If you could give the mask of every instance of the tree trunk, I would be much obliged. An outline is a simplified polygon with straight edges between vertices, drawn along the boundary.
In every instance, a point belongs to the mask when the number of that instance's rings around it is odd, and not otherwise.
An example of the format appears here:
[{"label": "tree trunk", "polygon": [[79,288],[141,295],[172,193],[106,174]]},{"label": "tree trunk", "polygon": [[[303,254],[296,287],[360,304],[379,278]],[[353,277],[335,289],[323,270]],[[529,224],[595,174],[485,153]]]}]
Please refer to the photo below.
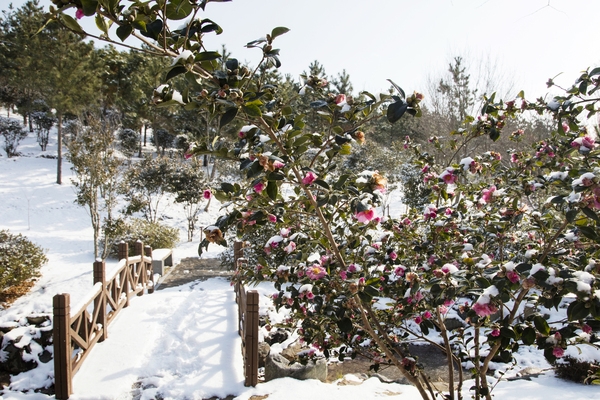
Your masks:
[{"label": "tree trunk", "polygon": [[57,161],[57,184],[62,184],[62,115],[59,111],[58,114],[58,128]]}]

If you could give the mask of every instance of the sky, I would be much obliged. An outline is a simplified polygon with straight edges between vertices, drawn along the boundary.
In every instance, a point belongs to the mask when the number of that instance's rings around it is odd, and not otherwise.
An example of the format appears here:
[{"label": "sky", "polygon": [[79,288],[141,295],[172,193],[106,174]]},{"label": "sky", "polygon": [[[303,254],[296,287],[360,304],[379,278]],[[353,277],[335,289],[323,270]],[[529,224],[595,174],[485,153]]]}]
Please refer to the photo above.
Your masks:
[{"label": "sky", "polygon": [[[356,375],[345,375],[337,383],[327,384],[315,380],[299,381],[289,378],[276,379],[253,387],[244,387],[236,304],[230,282],[220,277],[203,282],[197,281],[132,298],[129,307],[122,310],[110,325],[108,339],[94,347],[73,379],[73,400],[163,399],[167,400],[221,398],[233,394],[235,400],[250,400],[251,396],[276,400],[336,399],[345,400],[381,399],[392,400],[413,400],[419,398],[415,388],[395,383],[387,384],[374,377],[366,380]],[[41,328],[27,325],[25,316],[33,314],[49,315],[52,311],[52,297],[57,293],[70,293],[73,312],[92,292],[93,234],[86,210],[76,204],[69,163],[65,160],[63,185],[54,184],[56,160],[45,156],[56,156],[56,129],[52,129],[47,152],[41,152],[33,132],[18,147],[23,156],[10,158],[0,149],[0,230],[9,229],[12,234],[21,233],[46,250],[49,261],[42,267],[41,276],[29,293],[19,299],[8,309],[0,309],[0,326],[15,326],[4,336],[32,349],[30,359],[39,360],[42,348],[31,341],[44,329],[50,329],[50,320]],[[598,398],[600,387],[580,385],[558,379],[539,350],[521,346],[515,357],[516,365],[492,363],[493,367],[508,366],[505,377],[514,377],[526,368],[542,373],[529,380],[502,381],[494,389],[495,398],[505,400],[578,400]],[[0,391],[0,398],[6,400],[49,400],[55,397],[33,392],[36,388],[51,385],[54,373],[53,362],[39,362],[37,368],[12,377],[10,387]],[[170,216],[163,221],[180,230],[181,241],[173,251],[174,263],[178,264],[182,258],[196,256],[198,236],[193,243],[185,241],[186,220],[183,210],[166,198],[161,209]],[[285,309],[276,310],[269,295],[277,291],[272,284],[264,282],[256,288],[259,292],[259,313],[274,325],[286,318]],[[600,360],[600,350],[583,345],[570,347],[565,354],[585,360]],[[207,212],[200,213],[199,225],[212,224],[221,211],[219,202],[215,198]],[[547,310],[551,322],[565,318],[565,308]],[[211,243],[203,257],[216,258],[224,248]],[[271,347],[271,352],[279,352],[297,337],[292,334],[286,342]],[[400,207],[398,195],[390,194],[392,210]],[[107,276],[115,269],[118,262],[108,259]],[[464,398],[468,400],[470,383],[464,385]],[[258,337],[264,337],[268,329],[262,326]],[[0,110],[4,117],[7,110]]]},{"label": "sky", "polygon": [[[275,47],[281,49],[282,73],[296,76],[307,69],[312,61],[319,60],[328,75],[335,76],[344,69],[349,74],[355,90],[381,91],[390,87],[386,79],[391,79],[407,91],[425,92],[429,80],[438,81],[454,57],[462,56],[470,67],[474,78],[480,67],[492,71],[503,84],[502,88],[513,87],[512,96],[522,88],[529,99],[543,96],[547,92],[545,81],[562,73],[556,81],[564,86],[570,85],[582,70],[600,64],[600,55],[594,44],[600,35],[600,25],[593,16],[600,15],[600,1],[584,0],[412,0],[301,0],[235,0],[227,3],[209,3],[203,16],[217,22],[225,31],[220,36],[208,35],[206,41],[208,47],[217,50],[224,43],[235,58],[257,64],[260,50],[243,48],[246,43],[263,36],[276,26],[284,26],[292,30],[276,40]],[[11,1],[16,7],[26,0],[0,0],[0,9],[5,9]],[[93,26],[93,19],[88,17],[83,26]],[[50,5],[50,0],[40,0],[42,5]]]}]

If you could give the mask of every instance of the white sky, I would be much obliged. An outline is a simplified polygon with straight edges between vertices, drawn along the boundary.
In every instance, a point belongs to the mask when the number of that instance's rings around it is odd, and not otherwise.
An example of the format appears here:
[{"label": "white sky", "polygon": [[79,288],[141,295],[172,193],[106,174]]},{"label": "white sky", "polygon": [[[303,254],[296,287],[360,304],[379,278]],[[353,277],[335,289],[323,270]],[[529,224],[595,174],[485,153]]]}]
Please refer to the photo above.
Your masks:
[{"label": "white sky", "polygon": [[[490,61],[494,69],[514,82],[517,89],[524,89],[529,99],[546,93],[545,81],[563,72],[558,81],[566,86],[573,82],[578,72],[588,67],[600,64],[600,54],[596,43],[600,33],[597,17],[600,13],[600,1],[590,0],[373,0],[234,0],[229,3],[209,3],[205,15],[222,26],[225,32],[219,36],[210,36],[206,43],[217,51],[223,42],[237,59],[257,63],[259,55],[258,49],[244,49],[244,44],[265,35],[275,26],[286,26],[292,30],[276,40],[276,48],[281,48],[281,72],[299,75],[315,58],[323,64],[328,74],[333,75],[346,69],[356,90],[380,91],[388,87],[387,78],[392,79],[407,91],[425,91],[426,76],[440,76],[453,56],[460,55],[476,66],[482,58]],[[23,4],[26,0],[0,0],[0,8],[5,9],[11,1],[15,5]],[[40,0],[43,5],[51,4],[49,0]],[[87,18],[92,27],[93,18]]]}]

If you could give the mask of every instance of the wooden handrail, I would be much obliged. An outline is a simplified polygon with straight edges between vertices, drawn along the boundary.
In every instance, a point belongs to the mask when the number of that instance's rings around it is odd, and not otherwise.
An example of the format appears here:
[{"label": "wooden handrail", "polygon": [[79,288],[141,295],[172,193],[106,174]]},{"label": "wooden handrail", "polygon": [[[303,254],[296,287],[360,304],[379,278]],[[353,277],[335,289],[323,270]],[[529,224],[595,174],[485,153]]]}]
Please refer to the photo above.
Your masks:
[{"label": "wooden handrail", "polygon": [[[242,340],[242,352],[244,363],[245,386],[256,386],[258,382],[258,338],[259,316],[259,296],[257,290],[246,290],[246,287],[238,281],[235,285],[236,301],[238,304],[238,332]],[[238,270],[246,261],[243,257],[243,242],[234,242],[234,265]]]},{"label": "wooden handrail", "polygon": [[152,251],[150,247],[145,248],[141,242],[136,242],[136,256],[129,258],[128,253],[128,245],[124,243],[119,244],[119,256],[125,256],[119,262],[116,269],[107,278],[105,261],[98,260],[94,264],[94,288],[71,312],[69,293],[56,294],[53,299],[54,322],[53,329],[55,380],[55,398],[60,400],[69,398],[72,393],[72,377],[77,372],[95,344],[108,338],[108,326],[116,316],[121,309],[128,306],[130,297],[141,296],[145,290],[152,294],[154,286],[152,271]]}]

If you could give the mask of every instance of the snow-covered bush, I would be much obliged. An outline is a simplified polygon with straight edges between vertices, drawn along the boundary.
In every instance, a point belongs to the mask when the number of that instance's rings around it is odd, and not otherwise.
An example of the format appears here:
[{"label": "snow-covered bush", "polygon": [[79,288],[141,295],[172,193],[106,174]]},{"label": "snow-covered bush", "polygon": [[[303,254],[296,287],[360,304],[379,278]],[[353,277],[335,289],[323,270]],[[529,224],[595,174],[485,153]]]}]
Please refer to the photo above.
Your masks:
[{"label": "snow-covered bush", "polygon": [[50,130],[57,120],[50,114],[44,111],[37,111],[32,113],[31,113],[30,117],[33,122],[37,136],[37,140],[39,144],[42,151],[46,151],[49,139],[49,134]]},{"label": "snow-covered bush", "polygon": [[130,215],[139,212],[141,212],[146,220],[152,222],[157,222],[161,211],[160,205],[164,195],[170,191],[173,174],[177,165],[175,161],[165,157],[160,157],[154,158],[147,156],[146,158],[129,166],[124,175],[124,184],[122,189],[128,204],[124,212]]},{"label": "snow-covered bush", "polygon": [[128,243],[130,255],[134,255],[135,249],[135,244],[138,240],[142,241],[145,246],[148,245],[154,249],[163,248],[175,248],[179,240],[179,230],[156,222],[150,222],[143,219],[134,218],[128,221],[121,220],[117,221],[108,229],[110,232],[110,238],[117,238],[110,241],[108,245],[110,246],[109,255],[116,257],[118,254],[118,246],[121,241]]},{"label": "snow-covered bush", "polygon": [[15,285],[37,276],[42,265],[46,263],[47,259],[42,248],[34,244],[24,236],[20,234],[16,235],[12,234],[7,230],[0,230],[0,292],[11,286]]},{"label": "snow-covered bush", "polygon": [[12,120],[6,118],[0,117],[0,134],[4,139],[4,143],[3,148],[9,158],[15,156],[19,155],[17,148],[21,141],[27,137],[27,133],[26,131],[19,122]]},{"label": "snow-covered bush", "polygon": [[132,157],[139,148],[140,144],[140,137],[139,133],[131,129],[126,128],[119,130],[118,134],[118,138],[120,142],[120,147],[122,152],[128,157]]}]

